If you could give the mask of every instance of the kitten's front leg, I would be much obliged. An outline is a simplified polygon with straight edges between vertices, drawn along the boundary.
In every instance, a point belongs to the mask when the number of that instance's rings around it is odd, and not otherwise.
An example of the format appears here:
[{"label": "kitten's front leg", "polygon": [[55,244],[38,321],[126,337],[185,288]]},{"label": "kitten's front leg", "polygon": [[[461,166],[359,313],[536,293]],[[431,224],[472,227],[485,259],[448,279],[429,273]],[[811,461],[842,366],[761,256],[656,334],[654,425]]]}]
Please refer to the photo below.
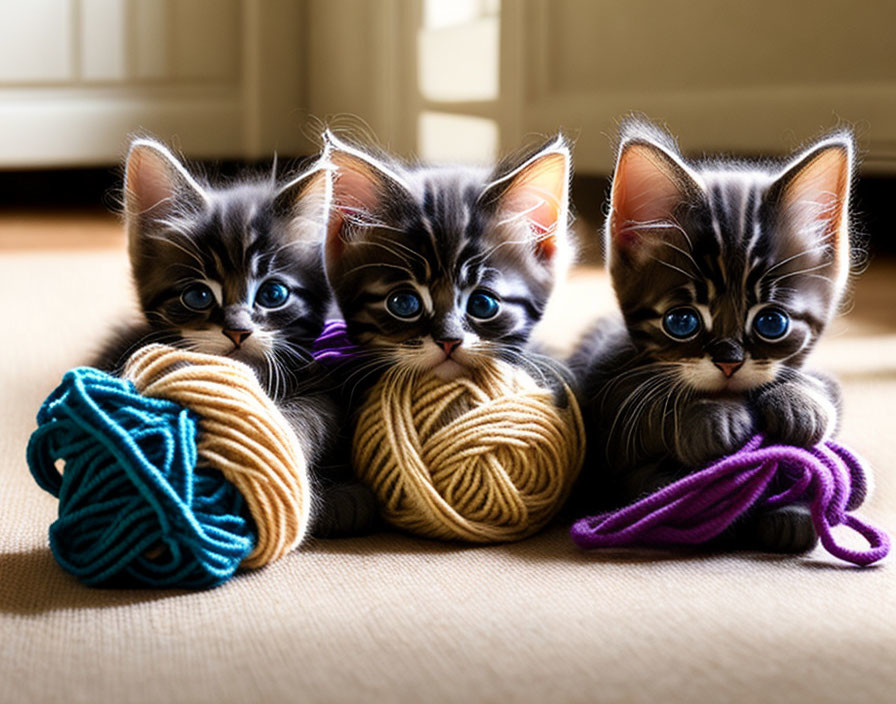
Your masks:
[{"label": "kitten's front leg", "polygon": [[297,395],[276,402],[277,406],[292,428],[309,463],[316,464],[319,459],[330,451],[338,432],[337,407],[334,401],[329,395],[321,393]]},{"label": "kitten's front leg", "polygon": [[[773,385],[758,394],[755,403],[760,428],[771,441],[804,447],[811,447],[832,436],[838,425],[840,398],[839,385],[832,378],[819,374],[798,373],[794,378]],[[761,512],[751,521],[750,545],[767,551],[791,554],[803,554],[813,549],[818,540],[807,505],[798,504]]]},{"label": "kitten's front leg", "polygon": [[840,392],[838,384],[832,378],[817,374],[800,373],[792,379],[774,384],[758,393],[755,402],[759,427],[771,441],[803,447],[811,447],[831,437],[837,429],[840,403]]},{"label": "kitten's front leg", "polygon": [[818,539],[808,506],[796,504],[761,512],[750,522],[750,538],[747,547],[755,547],[765,551],[786,554],[802,554],[810,551],[816,546]]},{"label": "kitten's front leg", "polygon": [[754,420],[746,403],[738,399],[698,399],[691,402],[684,410],[680,418],[677,435],[674,440],[674,455],[684,466],[693,469],[700,469],[712,461],[733,453],[741,447],[754,432]]},{"label": "kitten's front leg", "polygon": [[339,434],[337,404],[327,393],[292,397],[277,405],[292,427],[310,465],[315,495],[311,532],[315,537],[324,538],[342,537],[369,533],[377,525],[378,515],[376,499],[372,492],[353,477],[350,469],[348,448],[350,440]]},{"label": "kitten's front leg", "polygon": [[357,536],[372,533],[379,525],[379,513],[377,500],[372,491],[357,480],[350,480],[339,483],[319,485],[318,505],[311,528],[312,535],[319,538],[333,538]]}]

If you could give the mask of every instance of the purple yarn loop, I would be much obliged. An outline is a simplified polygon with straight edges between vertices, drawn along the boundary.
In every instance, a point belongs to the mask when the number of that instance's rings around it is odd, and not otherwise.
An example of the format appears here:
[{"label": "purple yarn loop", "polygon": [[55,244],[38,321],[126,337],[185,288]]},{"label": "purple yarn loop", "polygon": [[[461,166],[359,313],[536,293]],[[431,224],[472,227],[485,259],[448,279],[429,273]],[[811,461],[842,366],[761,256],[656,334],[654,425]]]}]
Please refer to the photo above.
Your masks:
[{"label": "purple yarn loop", "polygon": [[327,366],[336,366],[344,363],[356,355],[358,348],[348,338],[345,321],[339,319],[331,319],[326,322],[323,331],[315,341],[312,348],[312,357],[317,361]]},{"label": "purple yarn loop", "polygon": [[[585,549],[634,545],[649,546],[690,545],[704,543],[717,536],[755,504],[765,508],[773,508],[790,504],[802,498],[808,499],[812,521],[821,543],[832,556],[857,565],[866,566],[881,560],[890,552],[889,534],[851,513],[865,500],[868,488],[866,473],[859,459],[848,448],[831,441],[809,449],[783,445],[766,445],[763,436],[757,434],[740,450],[624,508],[579,520],[571,527],[571,537],[578,546]],[[844,525],[864,538],[869,547],[854,549],[836,541],[832,528]],[[772,483],[777,479],[786,487],[774,493]]]}]

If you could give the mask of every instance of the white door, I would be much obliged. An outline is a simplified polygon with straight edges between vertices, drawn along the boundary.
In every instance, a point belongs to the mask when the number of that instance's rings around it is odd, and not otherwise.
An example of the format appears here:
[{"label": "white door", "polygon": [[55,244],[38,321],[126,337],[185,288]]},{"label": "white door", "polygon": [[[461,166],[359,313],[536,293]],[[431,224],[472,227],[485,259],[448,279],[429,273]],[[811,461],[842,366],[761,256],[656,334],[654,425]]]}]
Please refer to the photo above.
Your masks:
[{"label": "white door", "polygon": [[130,134],[146,131],[174,144],[192,157],[257,158],[276,150],[292,154],[308,151],[302,132],[303,118],[295,109],[301,104],[303,3],[285,0],[0,0],[0,168],[105,164],[118,162]]}]

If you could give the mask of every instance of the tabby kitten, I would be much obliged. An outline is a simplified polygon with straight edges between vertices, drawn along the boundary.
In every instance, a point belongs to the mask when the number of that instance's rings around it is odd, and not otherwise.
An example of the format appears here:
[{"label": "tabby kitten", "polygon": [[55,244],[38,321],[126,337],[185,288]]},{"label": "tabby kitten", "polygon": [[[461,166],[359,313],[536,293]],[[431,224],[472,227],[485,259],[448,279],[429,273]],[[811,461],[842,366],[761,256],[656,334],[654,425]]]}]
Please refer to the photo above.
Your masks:
[{"label": "tabby kitten", "polygon": [[[605,232],[609,268],[623,320],[603,320],[579,345],[570,362],[580,379],[590,434],[592,480],[603,474],[616,487],[616,502],[632,500],[738,449],[753,434],[760,431],[774,441],[809,447],[831,436],[837,428],[840,393],[835,381],[804,369],[804,361],[838,308],[847,282],[850,261],[849,204],[854,152],[852,136],[843,130],[815,143],[784,164],[742,162],[726,159],[691,162],[682,158],[670,136],[645,123],[633,120],[623,127]],[[810,550],[817,541],[806,507],[788,507],[759,514],[734,529],[738,541],[768,550],[798,553]]]},{"label": "tabby kitten", "polygon": [[556,374],[548,374],[543,360],[532,353],[521,354],[544,309],[555,282],[571,257],[568,239],[568,188],[571,155],[562,136],[524,155],[504,160],[492,169],[412,166],[389,157],[355,148],[328,134],[326,157],[333,166],[334,181],[325,257],[327,274],[352,340],[362,348],[362,361],[348,381],[351,388],[393,364],[409,370],[430,370],[446,380],[468,373],[488,359],[499,358],[529,367],[555,388]]},{"label": "tabby kitten", "polygon": [[[312,360],[309,348],[321,331],[331,296],[323,269],[322,251],[329,187],[327,170],[320,164],[282,185],[271,178],[243,179],[226,186],[213,186],[194,177],[163,144],[140,138],[132,143],[126,162],[124,201],[130,262],[144,321],[122,329],[104,348],[93,365],[119,373],[130,354],[145,343],[159,342],[200,352],[228,356],[250,366],[271,398],[294,427],[311,466],[319,466],[332,444],[338,423],[336,403],[325,390],[325,376]],[[318,533],[344,532],[326,517],[331,508],[325,494],[318,508]],[[353,519],[343,506],[338,508],[351,525]]]}]

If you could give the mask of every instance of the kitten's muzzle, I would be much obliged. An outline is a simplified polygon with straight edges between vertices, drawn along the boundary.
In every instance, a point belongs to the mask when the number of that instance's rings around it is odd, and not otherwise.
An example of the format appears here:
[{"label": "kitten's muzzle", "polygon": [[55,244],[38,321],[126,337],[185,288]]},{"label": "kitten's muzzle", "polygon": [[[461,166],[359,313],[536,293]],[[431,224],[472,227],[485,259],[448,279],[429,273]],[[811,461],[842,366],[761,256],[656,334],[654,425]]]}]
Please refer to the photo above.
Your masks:
[{"label": "kitten's muzzle", "polygon": [[230,338],[236,348],[239,348],[244,341],[251,335],[252,331],[245,329],[223,329],[222,331],[224,335]]},{"label": "kitten's muzzle", "polygon": [[743,361],[739,362],[714,362],[715,366],[719,368],[728,379],[739,369],[743,366]]},{"label": "kitten's muzzle", "polygon": [[726,378],[730,378],[743,366],[745,359],[744,350],[740,343],[730,339],[716,340],[707,347],[707,352],[715,366],[722,371]]},{"label": "kitten's muzzle", "polygon": [[447,339],[443,339],[435,340],[435,342],[444,352],[447,357],[450,357],[455,350],[462,345],[462,340],[457,338],[449,338]]}]

